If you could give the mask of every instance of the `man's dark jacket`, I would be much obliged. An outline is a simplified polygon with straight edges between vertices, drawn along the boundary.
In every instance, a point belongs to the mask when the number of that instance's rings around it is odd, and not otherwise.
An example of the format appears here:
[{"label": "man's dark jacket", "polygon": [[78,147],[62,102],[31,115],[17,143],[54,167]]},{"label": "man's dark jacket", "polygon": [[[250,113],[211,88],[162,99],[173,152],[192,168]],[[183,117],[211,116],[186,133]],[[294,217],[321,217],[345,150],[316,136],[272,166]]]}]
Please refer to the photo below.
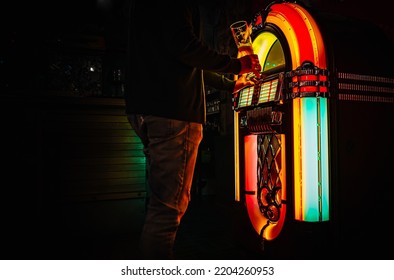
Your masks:
[{"label": "man's dark jacket", "polygon": [[219,54],[201,41],[201,25],[197,0],[183,0],[161,1],[154,2],[143,0],[133,0],[130,14],[129,47],[127,81],[125,96],[126,106],[126,113],[131,114],[135,113],[152,115],[186,121],[204,123],[205,117],[205,110],[203,76],[209,72],[238,74],[241,68],[240,61],[225,54]]}]

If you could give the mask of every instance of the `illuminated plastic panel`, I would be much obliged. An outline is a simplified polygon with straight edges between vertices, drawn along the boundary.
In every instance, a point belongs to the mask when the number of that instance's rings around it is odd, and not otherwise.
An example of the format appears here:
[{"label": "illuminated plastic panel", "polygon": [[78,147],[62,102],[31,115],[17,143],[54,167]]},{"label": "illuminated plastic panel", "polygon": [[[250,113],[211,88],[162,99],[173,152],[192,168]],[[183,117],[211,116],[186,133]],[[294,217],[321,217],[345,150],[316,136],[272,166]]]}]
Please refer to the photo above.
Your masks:
[{"label": "illuminated plastic panel", "polygon": [[239,94],[239,99],[237,108],[242,108],[247,107],[252,105],[252,103],[254,92],[254,87],[248,87],[243,89],[242,89]]},{"label": "illuminated plastic panel", "polygon": [[258,135],[248,135],[244,137],[244,147],[245,151],[244,156],[245,164],[244,168],[245,174],[245,199],[249,218],[256,232],[265,240],[272,240],[278,236],[283,226],[285,220],[286,204],[282,202],[286,201],[286,190],[285,151],[285,135],[281,134],[262,134]]},{"label": "illuminated plastic panel", "polygon": [[310,221],[325,221],[329,220],[329,168],[328,164],[329,160],[328,147],[328,125],[327,98],[308,98],[298,98],[293,102],[297,104],[293,107],[294,145],[294,184],[295,217],[297,220]]},{"label": "illuminated plastic panel", "polygon": [[253,86],[241,89],[235,98],[234,110],[238,110],[243,109],[248,107],[257,106],[264,103],[272,102],[276,101],[280,101],[282,85],[283,83],[283,73],[278,73],[280,74],[273,75],[269,78],[257,83]]},{"label": "illuminated plastic panel", "polygon": [[[330,181],[329,174],[328,111],[327,97],[319,91],[327,92],[327,89],[317,89],[314,97],[301,91],[312,92],[308,87],[299,88],[293,99],[293,126],[294,184],[295,220],[314,222],[329,220],[329,191]],[[302,7],[293,3],[272,4],[265,22],[278,26],[286,37],[291,54],[293,70],[298,68],[306,61],[311,61],[317,68],[326,69],[326,55],[323,40],[319,28],[310,14]]]},{"label": "illuminated plastic panel", "polygon": [[264,83],[261,85],[260,96],[259,94],[258,104],[274,101],[275,101],[277,96],[276,96],[278,84],[278,79],[276,79]]}]

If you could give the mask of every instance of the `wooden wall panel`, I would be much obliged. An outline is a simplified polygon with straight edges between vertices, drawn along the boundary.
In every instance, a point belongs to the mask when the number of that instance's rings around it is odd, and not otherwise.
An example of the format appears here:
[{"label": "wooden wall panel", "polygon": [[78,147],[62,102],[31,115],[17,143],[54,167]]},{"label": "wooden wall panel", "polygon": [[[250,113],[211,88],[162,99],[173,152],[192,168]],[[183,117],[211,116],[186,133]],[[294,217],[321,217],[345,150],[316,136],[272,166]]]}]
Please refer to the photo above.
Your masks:
[{"label": "wooden wall panel", "polygon": [[62,220],[59,227],[71,234],[78,233],[93,233],[102,234],[110,232],[118,233],[123,230],[138,230],[143,220],[147,190],[146,181],[146,161],[141,142],[131,127],[124,112],[124,107],[102,104],[72,104],[62,103],[46,107],[42,111],[42,139],[44,186],[43,197],[48,201],[47,208],[54,209],[61,212]]}]

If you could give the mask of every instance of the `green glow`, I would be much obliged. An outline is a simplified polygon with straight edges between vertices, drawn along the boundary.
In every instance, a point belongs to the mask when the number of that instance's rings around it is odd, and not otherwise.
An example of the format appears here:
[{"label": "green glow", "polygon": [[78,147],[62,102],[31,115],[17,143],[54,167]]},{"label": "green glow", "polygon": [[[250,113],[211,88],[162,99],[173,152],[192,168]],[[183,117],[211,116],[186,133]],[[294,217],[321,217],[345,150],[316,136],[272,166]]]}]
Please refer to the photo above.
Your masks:
[{"label": "green glow", "polygon": [[324,221],[329,219],[329,198],[328,190],[329,186],[328,179],[328,131],[327,102],[326,98],[306,97],[301,99],[301,114],[302,124],[301,128],[302,162],[302,195],[304,214],[304,221]]},{"label": "green glow", "polygon": [[330,217],[329,216],[329,157],[328,126],[328,107],[327,98],[319,98],[320,102],[320,114],[321,122],[320,126],[321,130],[321,168],[322,196],[321,202],[322,206],[321,215],[322,213],[322,221],[328,221]]}]

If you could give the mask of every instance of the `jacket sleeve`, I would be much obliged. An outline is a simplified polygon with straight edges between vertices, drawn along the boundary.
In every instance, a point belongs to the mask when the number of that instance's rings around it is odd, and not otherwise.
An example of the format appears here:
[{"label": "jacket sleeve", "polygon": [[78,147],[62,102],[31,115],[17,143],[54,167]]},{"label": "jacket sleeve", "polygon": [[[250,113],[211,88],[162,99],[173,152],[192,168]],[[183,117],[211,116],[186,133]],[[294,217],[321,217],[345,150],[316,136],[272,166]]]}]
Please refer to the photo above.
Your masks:
[{"label": "jacket sleeve", "polygon": [[222,74],[210,71],[205,71],[203,72],[204,82],[205,84],[219,90],[224,90],[229,92],[232,93],[234,89],[235,84],[235,80],[232,80],[226,77]]}]

